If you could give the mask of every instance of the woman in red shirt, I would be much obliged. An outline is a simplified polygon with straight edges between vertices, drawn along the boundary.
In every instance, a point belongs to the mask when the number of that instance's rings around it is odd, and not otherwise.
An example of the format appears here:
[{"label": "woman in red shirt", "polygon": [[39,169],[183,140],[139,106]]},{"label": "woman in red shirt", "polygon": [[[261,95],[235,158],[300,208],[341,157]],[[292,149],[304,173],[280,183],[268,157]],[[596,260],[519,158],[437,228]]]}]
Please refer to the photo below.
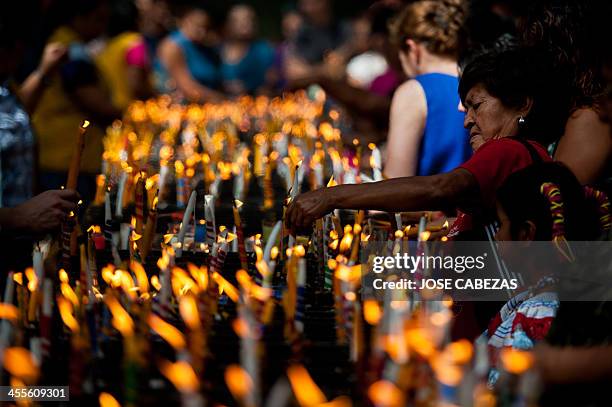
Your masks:
[{"label": "woman in red shirt", "polygon": [[472,222],[466,222],[465,217],[460,216],[451,232],[463,231],[469,228],[468,223],[484,225],[494,218],[494,193],[510,174],[537,161],[550,161],[544,145],[560,135],[568,113],[568,97],[554,93],[554,78],[540,68],[543,55],[537,55],[526,49],[512,49],[481,55],[466,66],[459,85],[461,100],[466,109],[464,125],[470,132],[470,142],[475,153],[469,160],[454,170],[443,174],[389,179],[380,182],[354,185],[344,185],[308,192],[299,196],[288,208],[287,221],[293,231],[310,227],[313,221],[334,209],[373,209],[391,212],[425,210],[451,210],[460,209],[477,218]]}]

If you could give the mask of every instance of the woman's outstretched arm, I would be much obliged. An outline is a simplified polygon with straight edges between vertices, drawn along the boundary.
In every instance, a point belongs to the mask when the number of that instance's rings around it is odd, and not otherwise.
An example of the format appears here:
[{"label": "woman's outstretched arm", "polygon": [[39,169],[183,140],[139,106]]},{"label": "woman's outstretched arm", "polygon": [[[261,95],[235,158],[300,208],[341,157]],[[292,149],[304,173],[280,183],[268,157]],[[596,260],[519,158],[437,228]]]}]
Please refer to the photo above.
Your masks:
[{"label": "woman's outstretched arm", "polygon": [[371,209],[391,212],[425,210],[445,210],[459,206],[473,204],[479,201],[480,196],[476,179],[470,172],[462,168],[458,168],[448,173],[431,176],[396,178],[373,183],[349,185],[342,185],[330,188],[324,188],[302,194],[291,203],[286,214],[286,220],[292,231],[308,228],[315,220],[335,209]]}]

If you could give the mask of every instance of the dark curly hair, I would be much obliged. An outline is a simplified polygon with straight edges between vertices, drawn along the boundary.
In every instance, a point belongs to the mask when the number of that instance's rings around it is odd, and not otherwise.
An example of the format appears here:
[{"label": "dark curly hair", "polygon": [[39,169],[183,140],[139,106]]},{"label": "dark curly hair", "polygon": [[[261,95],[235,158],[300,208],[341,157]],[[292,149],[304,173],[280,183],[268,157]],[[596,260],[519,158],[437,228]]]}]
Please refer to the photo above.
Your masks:
[{"label": "dark curly hair", "polygon": [[597,104],[603,93],[603,81],[601,75],[601,53],[597,46],[598,42],[602,40],[596,31],[609,24],[605,19],[605,11],[609,6],[598,0],[549,0],[532,2],[526,16],[519,29],[522,45],[537,48],[540,52],[551,54],[551,68],[565,77],[558,84],[567,87],[567,91],[571,94],[573,108],[588,107]]},{"label": "dark curly hair", "polygon": [[467,64],[462,72],[459,85],[459,93],[463,103],[470,89],[479,84],[483,86],[489,94],[500,100],[505,107],[512,108],[521,108],[528,100],[532,101],[531,109],[525,117],[525,124],[520,126],[518,136],[527,139],[536,140],[545,145],[552,142],[562,135],[570,110],[570,102],[569,97],[558,85],[558,77],[548,69],[550,62],[546,55],[539,53],[536,49],[515,47],[498,50],[494,50],[478,55]]}]

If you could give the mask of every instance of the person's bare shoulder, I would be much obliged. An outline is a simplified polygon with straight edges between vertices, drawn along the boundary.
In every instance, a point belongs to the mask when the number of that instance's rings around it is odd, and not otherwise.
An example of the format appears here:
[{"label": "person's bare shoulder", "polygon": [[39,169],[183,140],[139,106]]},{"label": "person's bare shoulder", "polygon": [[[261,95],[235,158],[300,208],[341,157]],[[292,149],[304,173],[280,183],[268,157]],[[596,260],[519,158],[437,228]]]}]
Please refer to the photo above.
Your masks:
[{"label": "person's bare shoulder", "polygon": [[392,107],[399,108],[402,110],[409,108],[413,111],[418,112],[422,114],[426,114],[427,106],[426,96],[422,87],[418,81],[414,80],[407,80],[397,88],[393,96]]},{"label": "person's bare shoulder", "polygon": [[174,41],[170,38],[166,37],[160,44],[158,48],[158,55],[161,60],[165,62],[182,56],[182,52],[180,46]]},{"label": "person's bare shoulder", "polygon": [[608,129],[609,125],[601,120],[599,112],[593,107],[583,107],[575,110],[570,116],[566,125],[566,133],[570,130],[585,129],[589,129],[593,131],[592,133],[604,134],[603,131]]}]

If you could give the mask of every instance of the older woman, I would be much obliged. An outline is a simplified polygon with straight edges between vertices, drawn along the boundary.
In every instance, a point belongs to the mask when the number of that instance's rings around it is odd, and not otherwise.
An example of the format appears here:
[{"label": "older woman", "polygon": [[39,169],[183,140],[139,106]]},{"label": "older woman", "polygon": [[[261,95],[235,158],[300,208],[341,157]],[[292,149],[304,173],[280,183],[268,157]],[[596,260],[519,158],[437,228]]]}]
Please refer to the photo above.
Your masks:
[{"label": "older woman", "polygon": [[[346,209],[374,209],[393,212],[429,209],[449,210],[459,208],[476,217],[475,222],[483,225],[493,218],[494,193],[510,174],[535,162],[550,160],[543,145],[559,135],[565,122],[568,109],[564,98],[551,92],[537,65],[537,56],[526,50],[510,50],[478,57],[466,67],[460,82],[460,92],[462,101],[467,110],[464,124],[470,133],[470,142],[476,153],[468,161],[452,171],[437,175],[396,178],[369,184],[345,185],[308,192],[298,197],[288,209],[287,220],[293,230],[308,227],[314,220],[335,208]],[[460,218],[454,228],[454,232],[467,230],[465,219]]]}]

